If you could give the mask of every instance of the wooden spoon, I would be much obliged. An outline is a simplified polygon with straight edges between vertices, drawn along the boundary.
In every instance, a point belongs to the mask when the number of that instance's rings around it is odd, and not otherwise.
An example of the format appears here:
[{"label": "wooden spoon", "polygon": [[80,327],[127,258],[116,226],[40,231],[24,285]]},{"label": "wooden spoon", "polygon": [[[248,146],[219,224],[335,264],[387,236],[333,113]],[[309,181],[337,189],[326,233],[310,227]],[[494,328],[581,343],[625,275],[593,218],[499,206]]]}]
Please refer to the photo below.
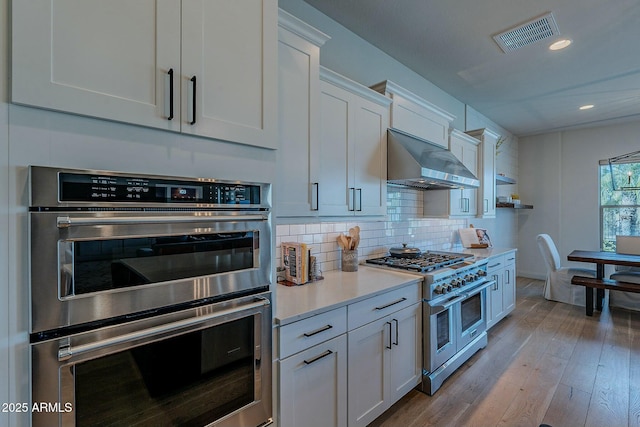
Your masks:
[{"label": "wooden spoon", "polygon": [[356,225],[355,228],[354,226],[356,236],[355,239],[355,248],[353,249],[357,249],[358,246],[360,241],[360,227]]},{"label": "wooden spoon", "polygon": [[349,248],[349,243],[346,236],[342,234],[340,236],[342,242],[343,248],[343,250],[348,250]]},{"label": "wooden spoon", "polygon": [[351,246],[350,247],[351,251],[352,250],[356,248],[353,246],[357,237],[357,233],[355,228],[351,228],[347,231],[349,232]]}]

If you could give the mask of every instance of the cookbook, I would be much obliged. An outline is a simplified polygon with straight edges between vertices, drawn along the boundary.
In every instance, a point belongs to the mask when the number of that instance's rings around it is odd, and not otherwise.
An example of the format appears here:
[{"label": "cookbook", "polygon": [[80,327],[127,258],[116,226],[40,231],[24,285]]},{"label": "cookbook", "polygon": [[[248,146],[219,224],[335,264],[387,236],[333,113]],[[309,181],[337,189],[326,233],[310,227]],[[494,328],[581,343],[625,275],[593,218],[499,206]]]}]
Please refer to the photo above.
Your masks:
[{"label": "cookbook", "polygon": [[285,280],[292,283],[300,285],[308,282],[309,276],[308,270],[309,266],[309,250],[307,245],[303,243],[293,242],[284,242],[281,244],[282,250],[282,256],[285,272]]},{"label": "cookbook", "polygon": [[470,227],[471,228],[463,228],[459,229],[459,233],[462,245],[466,248],[480,248],[493,247],[488,233],[486,229]]}]

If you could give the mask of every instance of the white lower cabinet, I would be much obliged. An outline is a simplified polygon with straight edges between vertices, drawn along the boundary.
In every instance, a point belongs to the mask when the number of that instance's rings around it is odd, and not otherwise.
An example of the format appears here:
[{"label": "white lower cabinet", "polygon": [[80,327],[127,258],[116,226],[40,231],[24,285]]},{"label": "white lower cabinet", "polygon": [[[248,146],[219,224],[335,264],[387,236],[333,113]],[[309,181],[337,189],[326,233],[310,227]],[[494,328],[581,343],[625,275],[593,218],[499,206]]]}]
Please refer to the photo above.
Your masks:
[{"label": "white lower cabinet", "polygon": [[348,408],[349,426],[366,426],[378,417],[393,404],[418,384],[421,378],[421,318],[420,302],[348,332],[348,379]]},{"label": "white lower cabinet", "polygon": [[280,385],[280,427],[327,427],[331,426],[340,427],[347,427],[347,337],[345,333],[335,338],[279,361],[281,374]]},{"label": "white lower cabinet", "polygon": [[421,289],[418,281],[406,286],[362,300],[282,326],[278,330],[279,423],[280,427],[318,426],[325,427],[366,426],[417,385],[421,379],[422,353]]},{"label": "white lower cabinet", "polygon": [[422,339],[421,302],[392,315],[392,328],[395,328],[395,338],[392,342],[391,363],[389,368],[391,389],[389,403],[393,404],[420,383],[422,376]]},{"label": "white lower cabinet", "polygon": [[279,423],[280,427],[316,426],[321,427],[347,427],[347,307],[343,306],[281,327],[278,334],[279,350]]},{"label": "white lower cabinet", "polygon": [[514,310],[516,298],[516,280],[515,257],[515,252],[509,252],[505,254],[490,258],[487,267],[487,275],[490,279],[495,280],[495,284],[488,288],[487,297],[487,328],[490,328]]}]

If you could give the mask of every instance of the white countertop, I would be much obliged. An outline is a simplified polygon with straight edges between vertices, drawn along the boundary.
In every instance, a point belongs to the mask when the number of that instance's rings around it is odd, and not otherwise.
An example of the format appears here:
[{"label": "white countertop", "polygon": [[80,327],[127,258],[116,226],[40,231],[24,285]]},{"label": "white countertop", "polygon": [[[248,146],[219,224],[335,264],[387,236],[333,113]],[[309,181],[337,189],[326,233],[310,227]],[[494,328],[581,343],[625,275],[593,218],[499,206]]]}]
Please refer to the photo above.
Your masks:
[{"label": "white countertop", "polygon": [[416,274],[391,271],[359,264],[358,272],[344,272],[337,270],[324,273],[324,279],[298,286],[287,286],[278,284],[275,294],[276,304],[275,322],[280,326],[324,312],[413,283],[422,282],[422,277]]},{"label": "white countertop", "polygon": [[472,254],[478,259],[491,258],[489,257],[499,256],[508,253],[518,251],[514,248],[502,248],[490,247],[488,248],[481,248],[477,249],[465,248],[462,252]]},{"label": "white countertop", "polygon": [[[410,284],[421,281],[422,277],[416,274],[387,270],[360,264],[357,272],[344,272],[337,270],[326,272],[323,280],[296,286],[285,286],[278,283],[275,295],[276,304],[275,323],[281,326],[290,323],[382,293]],[[463,252],[472,254],[478,259],[482,259],[497,256],[516,251],[516,248],[492,248],[467,249]]]}]

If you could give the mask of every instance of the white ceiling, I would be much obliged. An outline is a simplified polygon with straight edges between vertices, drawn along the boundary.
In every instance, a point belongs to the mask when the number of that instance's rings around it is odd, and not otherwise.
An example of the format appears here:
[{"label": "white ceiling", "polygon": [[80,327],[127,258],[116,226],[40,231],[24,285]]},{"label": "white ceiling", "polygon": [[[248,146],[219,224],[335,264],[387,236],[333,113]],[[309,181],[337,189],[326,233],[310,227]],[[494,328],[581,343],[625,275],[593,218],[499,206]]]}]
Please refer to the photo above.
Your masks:
[{"label": "white ceiling", "polygon": [[[563,129],[601,125],[640,119],[640,0],[332,0],[304,0],[407,66],[459,100],[467,104],[516,135],[523,136]],[[562,38],[570,38],[574,43],[564,50],[554,52],[547,49],[556,36],[504,54],[491,36],[552,11]],[[586,104],[595,104],[592,110],[580,111],[577,107]]]}]

